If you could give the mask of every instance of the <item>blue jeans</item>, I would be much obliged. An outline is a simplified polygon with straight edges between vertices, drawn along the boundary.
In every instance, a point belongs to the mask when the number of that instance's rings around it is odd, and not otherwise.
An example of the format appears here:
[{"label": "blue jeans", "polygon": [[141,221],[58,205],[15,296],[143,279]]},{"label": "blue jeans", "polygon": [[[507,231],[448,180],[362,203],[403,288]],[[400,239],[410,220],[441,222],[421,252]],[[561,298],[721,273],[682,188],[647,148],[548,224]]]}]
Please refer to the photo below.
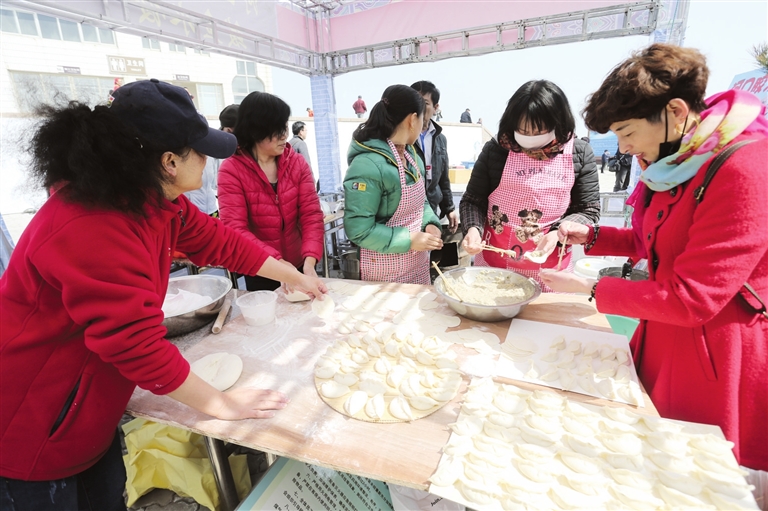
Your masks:
[{"label": "blue jeans", "polygon": [[0,511],[127,511],[123,495],[126,481],[126,473],[123,461],[119,434],[116,434],[110,447],[101,459],[92,467],[76,475],[61,479],[45,481],[27,481],[5,478],[0,478]]}]

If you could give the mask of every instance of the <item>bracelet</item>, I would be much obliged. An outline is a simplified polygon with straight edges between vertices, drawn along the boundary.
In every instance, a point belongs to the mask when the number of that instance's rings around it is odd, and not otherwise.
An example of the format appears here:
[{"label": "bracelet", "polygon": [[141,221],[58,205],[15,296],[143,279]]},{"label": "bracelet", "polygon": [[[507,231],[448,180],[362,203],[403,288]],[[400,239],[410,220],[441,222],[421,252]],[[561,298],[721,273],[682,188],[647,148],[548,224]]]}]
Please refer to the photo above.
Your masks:
[{"label": "bracelet", "polygon": [[592,235],[588,242],[584,246],[584,250],[585,252],[589,251],[593,247],[597,240],[599,235],[600,226],[597,224],[592,224]]},{"label": "bracelet", "polygon": [[593,302],[591,301],[595,300],[596,289],[598,282],[595,282],[595,283],[592,287],[588,301]]}]

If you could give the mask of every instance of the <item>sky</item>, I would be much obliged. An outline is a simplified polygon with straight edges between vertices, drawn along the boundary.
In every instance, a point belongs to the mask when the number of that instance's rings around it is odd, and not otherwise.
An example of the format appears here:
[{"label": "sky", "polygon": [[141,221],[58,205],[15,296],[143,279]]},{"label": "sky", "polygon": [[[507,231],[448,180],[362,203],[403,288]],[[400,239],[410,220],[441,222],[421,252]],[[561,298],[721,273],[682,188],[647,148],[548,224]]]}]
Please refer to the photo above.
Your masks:
[{"label": "sky", "polygon": [[[443,121],[458,122],[461,112],[470,107],[473,121],[482,118],[484,125],[495,135],[499,120],[509,99],[520,85],[532,79],[548,79],[559,85],[569,99],[576,121],[576,133],[581,136],[587,135],[580,114],[588,95],[596,90],[610,70],[633,52],[650,44],[649,35],[589,41],[494,53],[482,56],[464,57],[429,63],[410,64],[360,71],[339,75],[334,79],[338,116],[353,117],[352,104],[361,94],[370,109],[387,86],[398,83],[409,85],[417,80],[431,80],[441,92],[440,106],[444,116]],[[752,70],[757,66],[749,52],[753,45],[768,42],[768,0],[739,1],[729,0],[711,1],[691,0],[684,46],[699,48],[707,58],[710,71],[708,95],[727,89],[735,75]],[[288,102],[294,115],[301,116],[312,103],[309,78],[294,72],[273,67],[273,92]]]}]

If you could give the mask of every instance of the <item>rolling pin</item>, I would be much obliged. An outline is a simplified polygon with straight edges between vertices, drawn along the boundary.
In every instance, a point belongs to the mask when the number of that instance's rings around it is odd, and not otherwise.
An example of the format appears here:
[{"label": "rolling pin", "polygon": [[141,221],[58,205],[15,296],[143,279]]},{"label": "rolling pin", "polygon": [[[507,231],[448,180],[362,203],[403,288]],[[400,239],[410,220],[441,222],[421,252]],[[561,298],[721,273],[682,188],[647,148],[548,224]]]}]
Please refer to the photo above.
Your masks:
[{"label": "rolling pin", "polygon": [[230,291],[227,295],[220,311],[213,325],[212,330],[212,334],[217,334],[221,332],[223,324],[228,313],[230,309],[232,301],[232,293],[235,291]]}]

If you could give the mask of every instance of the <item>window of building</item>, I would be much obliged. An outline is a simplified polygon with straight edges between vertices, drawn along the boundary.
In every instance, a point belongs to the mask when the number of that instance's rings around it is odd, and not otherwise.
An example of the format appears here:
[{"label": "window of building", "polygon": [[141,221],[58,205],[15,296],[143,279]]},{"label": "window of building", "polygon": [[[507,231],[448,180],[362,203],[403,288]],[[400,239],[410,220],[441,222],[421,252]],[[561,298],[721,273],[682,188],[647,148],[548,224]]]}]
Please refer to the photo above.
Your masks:
[{"label": "window of building", "polygon": [[142,46],[147,49],[158,50],[160,50],[160,44],[158,40],[156,39],[151,38],[147,37],[143,37],[142,40]]},{"label": "window of building", "polygon": [[199,48],[194,48],[194,53],[204,55],[210,55],[210,52]]},{"label": "window of building", "polygon": [[211,117],[217,117],[224,107],[224,103],[223,88],[221,84],[202,84],[198,83],[196,86],[197,92],[196,99],[198,104],[198,108],[203,115]]},{"label": "window of building", "polygon": [[16,19],[13,11],[8,10],[4,9],[0,9],[0,28],[3,32],[16,33],[20,32],[16,23]]},{"label": "window of building", "polygon": [[255,91],[264,92],[265,90],[264,84],[256,75],[256,67],[254,62],[240,61],[236,61],[237,71],[237,76],[233,77],[232,86],[235,104],[240,104],[245,97],[250,93]]},{"label": "window of building", "polygon": [[99,39],[97,28],[91,25],[86,24],[82,24],[81,27],[82,28],[83,40],[87,42],[91,42],[98,43]]},{"label": "window of building", "polygon": [[180,44],[169,43],[169,50],[173,52],[177,52],[186,53],[186,48],[184,45]]},{"label": "window of building", "polygon": [[108,29],[102,28],[98,28],[99,37],[102,44],[110,44],[114,45],[115,43],[113,31]]},{"label": "window of building", "polygon": [[52,17],[40,14],[38,14],[37,17],[40,27],[42,37],[48,39],[61,40],[61,35],[59,30],[59,26],[57,18]]},{"label": "window of building", "polygon": [[36,36],[39,35],[37,25],[35,21],[35,17],[33,13],[19,12],[17,10],[16,14],[18,21],[20,32],[25,35],[32,35]]},{"label": "window of building", "polygon": [[66,41],[81,42],[80,31],[77,23],[72,22],[67,20],[59,19],[60,29],[64,40]]},{"label": "window of building", "polygon": [[115,80],[111,77],[99,77],[75,75],[18,72],[10,71],[14,91],[20,111],[27,113],[32,112],[41,104],[51,104],[64,105],[69,101],[75,100],[93,105],[106,102]]}]

